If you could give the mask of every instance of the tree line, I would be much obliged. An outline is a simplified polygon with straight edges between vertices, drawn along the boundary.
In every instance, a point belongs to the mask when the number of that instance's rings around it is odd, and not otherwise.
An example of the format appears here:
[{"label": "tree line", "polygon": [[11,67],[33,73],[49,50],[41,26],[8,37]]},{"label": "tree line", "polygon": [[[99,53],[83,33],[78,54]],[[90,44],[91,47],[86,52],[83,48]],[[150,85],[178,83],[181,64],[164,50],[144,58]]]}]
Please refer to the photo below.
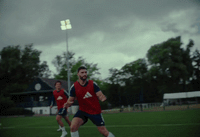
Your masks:
[{"label": "tree line", "polygon": [[111,76],[107,80],[109,83],[107,87],[110,95],[109,97],[112,98],[112,104],[118,105],[125,104],[125,105],[144,102],[148,103],[155,102],[162,102],[164,92],[165,93],[185,92],[192,91],[200,91],[200,51],[196,49],[194,52],[191,51],[194,45],[193,39],[192,41],[191,39],[184,49],[182,44],[180,35],[177,37],[168,39],[168,40],[154,45],[147,51],[146,58],[142,58],[126,64],[119,70],[114,68],[110,69]]},{"label": "tree line", "polygon": [[[146,57],[135,60],[124,65],[121,69],[111,68],[109,70],[110,76],[105,79],[99,79],[100,74],[98,64],[89,63],[82,57],[75,58],[75,53],[71,52],[68,53],[69,61],[70,77],[71,81],[77,81],[77,68],[84,64],[88,70],[88,78],[94,80],[109,99],[107,103],[101,103],[106,106],[108,102],[110,103],[114,106],[125,105],[146,102],[162,102],[163,93],[183,92],[190,91],[196,91],[200,90],[200,51],[196,49],[193,53],[192,49],[194,46],[194,41],[190,40],[184,49],[180,36],[173,38],[171,38],[163,42],[151,46],[147,52]],[[19,45],[15,46],[8,46],[3,48],[0,52],[0,80],[1,84],[0,89],[0,96],[1,100],[7,98],[8,102],[12,104],[9,98],[10,93],[23,92],[36,77],[50,77],[52,73],[46,61],[41,62],[40,57],[42,52],[33,48],[33,44],[29,44],[22,49]],[[57,73],[52,76],[56,79],[60,79],[67,80],[66,51],[62,55],[58,55],[53,59],[52,64],[56,67]]]}]

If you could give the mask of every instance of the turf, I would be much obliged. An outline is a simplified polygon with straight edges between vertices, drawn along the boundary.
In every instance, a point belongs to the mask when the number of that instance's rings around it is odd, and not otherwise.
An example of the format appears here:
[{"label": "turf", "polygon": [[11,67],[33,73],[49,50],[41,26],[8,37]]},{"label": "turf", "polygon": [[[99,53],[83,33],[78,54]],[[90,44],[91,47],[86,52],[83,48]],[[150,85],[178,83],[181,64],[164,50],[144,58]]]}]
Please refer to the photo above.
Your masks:
[{"label": "turf", "polygon": [[[184,110],[170,111],[148,112],[122,113],[108,114],[103,114],[105,121],[107,129],[113,133],[117,137],[200,137],[200,109],[195,109],[193,110]],[[51,137],[60,136],[61,132],[56,131],[58,127],[57,123],[54,116],[48,116],[44,117],[27,117],[5,118],[1,118],[0,122],[1,124],[0,137]],[[95,125],[90,121],[83,126],[79,128],[80,137],[103,137],[98,131]],[[70,130],[65,122],[66,129],[68,133]],[[68,137],[72,136],[69,134],[66,136]],[[69,117],[72,119],[72,116]]]}]

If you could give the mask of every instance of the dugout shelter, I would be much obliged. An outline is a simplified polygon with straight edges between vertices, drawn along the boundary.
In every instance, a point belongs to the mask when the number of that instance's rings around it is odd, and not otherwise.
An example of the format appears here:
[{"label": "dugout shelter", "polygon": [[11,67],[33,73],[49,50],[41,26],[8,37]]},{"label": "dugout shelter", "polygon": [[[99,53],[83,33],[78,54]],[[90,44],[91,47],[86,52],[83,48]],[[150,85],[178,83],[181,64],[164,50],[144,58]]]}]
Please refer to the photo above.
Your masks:
[{"label": "dugout shelter", "polygon": [[164,104],[167,105],[175,105],[190,104],[198,104],[200,100],[200,91],[191,91],[189,92],[170,93],[165,93],[163,96]]},{"label": "dugout shelter", "polygon": [[[57,107],[56,102],[51,110],[49,106],[50,106],[53,94],[53,90],[55,90],[55,86],[54,85],[57,80],[55,79],[51,79],[38,77],[30,84],[26,90],[22,92],[16,93],[11,94],[11,98],[15,103],[17,107],[22,107],[26,109],[32,110],[35,114],[45,114],[49,115],[56,114],[57,110]],[[67,81],[63,80],[59,80],[60,81],[62,82],[62,88],[64,88],[67,92],[69,96],[68,88],[68,84]],[[72,112],[73,114],[73,109],[77,109],[78,105],[78,101],[75,101],[73,105],[72,106]],[[75,82],[69,82],[71,83],[70,87]]]}]

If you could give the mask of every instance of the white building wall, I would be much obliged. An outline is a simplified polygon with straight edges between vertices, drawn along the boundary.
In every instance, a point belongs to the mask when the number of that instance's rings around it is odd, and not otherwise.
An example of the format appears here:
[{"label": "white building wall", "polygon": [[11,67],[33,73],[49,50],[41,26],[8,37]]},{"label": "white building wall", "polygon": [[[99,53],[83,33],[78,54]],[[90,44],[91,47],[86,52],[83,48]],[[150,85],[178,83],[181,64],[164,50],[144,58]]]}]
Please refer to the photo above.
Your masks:
[{"label": "white building wall", "polygon": [[[33,107],[32,110],[35,114],[42,114],[40,113],[45,114],[50,114],[50,107]],[[32,109],[30,108],[24,108],[30,110]]]},{"label": "white building wall", "polygon": [[79,106],[71,106],[72,108],[72,114],[76,114],[77,110],[78,112]]},{"label": "white building wall", "polygon": [[[33,107],[32,110],[35,114],[50,114],[50,112],[51,110],[51,114],[56,114],[57,112],[57,106],[53,106],[51,109],[50,111],[50,108],[51,107]],[[68,113],[73,114],[73,115],[78,111],[79,107],[80,106],[73,106],[69,108],[68,109]],[[31,108],[30,108],[26,108],[24,109],[31,110]]]},{"label": "white building wall", "polygon": [[58,110],[57,111],[57,106],[53,106],[51,109],[51,114],[56,114]]}]

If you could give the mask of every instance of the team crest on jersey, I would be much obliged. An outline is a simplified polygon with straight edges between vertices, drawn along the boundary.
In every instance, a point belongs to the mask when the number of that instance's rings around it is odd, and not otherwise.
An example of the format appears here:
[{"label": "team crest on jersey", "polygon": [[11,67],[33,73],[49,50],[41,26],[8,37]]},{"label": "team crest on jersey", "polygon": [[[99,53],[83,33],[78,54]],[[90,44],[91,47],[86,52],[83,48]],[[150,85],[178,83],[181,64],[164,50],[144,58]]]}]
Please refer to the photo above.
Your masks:
[{"label": "team crest on jersey", "polygon": [[56,99],[58,100],[62,100],[64,98],[60,96]]},{"label": "team crest on jersey", "polygon": [[87,98],[92,97],[92,96],[88,91],[83,98],[83,99]]}]

